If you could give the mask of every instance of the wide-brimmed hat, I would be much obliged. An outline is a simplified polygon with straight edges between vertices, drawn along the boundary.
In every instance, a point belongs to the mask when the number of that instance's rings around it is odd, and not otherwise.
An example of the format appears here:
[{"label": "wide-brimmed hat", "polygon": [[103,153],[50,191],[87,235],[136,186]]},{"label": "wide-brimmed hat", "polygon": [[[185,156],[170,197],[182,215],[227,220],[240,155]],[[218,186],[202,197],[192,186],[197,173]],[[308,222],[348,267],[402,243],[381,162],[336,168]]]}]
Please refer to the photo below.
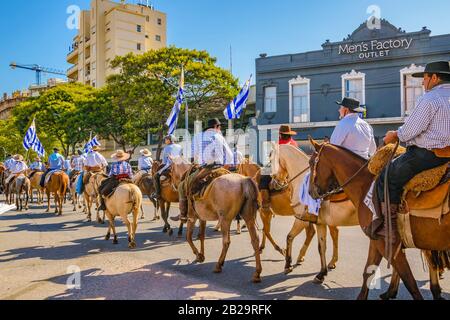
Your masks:
[{"label": "wide-brimmed hat", "polygon": [[412,77],[419,78],[423,78],[425,74],[433,74],[450,76],[450,63],[447,61],[436,61],[438,62],[433,62],[426,65],[424,72],[420,72],[412,74]]},{"label": "wide-brimmed hat", "polygon": [[111,158],[117,161],[125,161],[129,159],[130,158],[130,154],[123,151],[123,150],[119,150],[111,156]]},{"label": "wide-brimmed hat", "polygon": [[94,146],[90,149],[93,151],[99,151],[102,149],[98,146]]},{"label": "wide-brimmed hat", "polygon": [[14,155],[13,159],[17,161],[23,161],[24,159],[25,158],[21,155],[19,154],[15,154],[17,155]]},{"label": "wide-brimmed hat", "polygon": [[34,159],[34,161],[39,161],[40,163],[41,160],[39,156],[36,156]]},{"label": "wide-brimmed hat", "polygon": [[289,125],[281,125],[280,128],[279,133],[285,135],[289,135],[293,136],[297,135],[297,132],[293,131]]},{"label": "wide-brimmed hat", "polygon": [[365,112],[366,110],[365,108],[361,107],[360,102],[359,100],[351,98],[346,97],[341,101],[336,101],[336,104],[343,106],[352,110],[355,112]]},{"label": "wide-brimmed hat", "polygon": [[221,125],[221,123],[219,119],[217,118],[212,119],[208,120],[207,125],[207,129],[214,128],[216,126]]},{"label": "wide-brimmed hat", "polygon": [[142,149],[144,150],[140,150],[140,154],[143,156],[147,157],[151,157],[152,156],[152,152],[151,151],[147,149]]},{"label": "wide-brimmed hat", "polygon": [[59,152],[61,150],[58,148],[53,148],[54,153],[55,152]]}]

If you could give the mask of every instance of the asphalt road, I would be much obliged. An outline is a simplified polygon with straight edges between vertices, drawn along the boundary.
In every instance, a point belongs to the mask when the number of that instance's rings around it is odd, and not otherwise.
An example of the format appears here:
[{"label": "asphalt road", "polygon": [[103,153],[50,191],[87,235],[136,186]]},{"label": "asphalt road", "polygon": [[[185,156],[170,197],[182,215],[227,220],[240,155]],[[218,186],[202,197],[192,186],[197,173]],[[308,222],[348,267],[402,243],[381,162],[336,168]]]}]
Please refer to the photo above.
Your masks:
[{"label": "asphalt road", "polygon": [[[202,264],[194,263],[195,258],[185,240],[162,233],[162,221],[152,222],[153,208],[146,202],[146,218],[138,222],[137,247],[134,251],[127,248],[126,229],[122,222],[118,222],[119,244],[114,246],[111,241],[104,241],[107,226],[87,221],[82,213],[72,212],[69,206],[65,206],[63,217],[44,213],[45,208],[32,206],[28,212],[10,212],[0,215],[0,299],[166,299],[171,300],[198,299],[261,299],[265,300],[286,299],[336,299],[341,300],[356,299],[362,282],[362,274],[367,255],[368,241],[359,228],[341,228],[339,252],[340,259],[336,270],[331,271],[322,285],[312,282],[320,267],[316,239],[312,243],[304,263],[288,275],[284,275],[284,258],[269,245],[262,255],[263,274],[261,284],[251,284],[251,277],[255,266],[248,231],[237,236],[233,230],[230,248],[222,274],[214,274],[213,269],[222,249],[220,233],[213,232],[213,224],[208,224],[206,247],[206,261]],[[432,299],[429,289],[428,273],[417,250],[408,250],[408,256],[413,272],[426,299]],[[294,219],[276,217],[273,222],[273,236],[285,248],[285,238]],[[370,294],[370,299],[377,299],[387,288],[392,270],[387,270],[384,262],[381,268],[381,289],[373,289]],[[450,273],[441,282],[445,298],[450,299]],[[305,237],[302,233],[294,243],[294,260]],[[402,283],[398,299],[412,299]],[[69,288],[67,284],[79,283],[81,288]],[[177,215],[177,208],[172,208],[171,215]],[[328,250],[328,260],[332,251]],[[331,248],[330,238],[327,246]],[[80,273],[74,274],[77,269]]]}]

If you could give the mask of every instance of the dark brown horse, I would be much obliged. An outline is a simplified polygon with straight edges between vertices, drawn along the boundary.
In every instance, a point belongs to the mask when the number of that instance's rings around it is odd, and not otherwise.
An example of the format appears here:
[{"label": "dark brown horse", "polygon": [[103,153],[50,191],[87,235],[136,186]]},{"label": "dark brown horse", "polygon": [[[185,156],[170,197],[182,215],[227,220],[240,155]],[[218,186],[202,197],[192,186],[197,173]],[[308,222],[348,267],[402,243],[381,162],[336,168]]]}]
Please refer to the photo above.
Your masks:
[{"label": "dark brown horse", "polygon": [[[311,141],[316,151],[315,158],[312,162],[312,169],[310,189],[311,196],[317,199],[326,193],[330,191],[335,181],[340,185],[344,186],[344,190],[358,210],[359,223],[362,228],[366,228],[370,225],[373,215],[369,208],[364,203],[365,198],[373,182],[374,177],[367,168],[365,160],[345,149],[331,144],[319,144],[312,140]],[[410,216],[411,228],[414,242],[417,248],[427,251],[448,251],[450,247],[450,214],[446,214],[440,221]],[[396,287],[396,271],[414,299],[423,299],[409,265],[403,250],[398,250],[402,247],[399,238],[393,247],[392,265],[395,270],[392,281],[391,289]],[[385,242],[382,238],[378,240],[371,240],[368,257],[363,276],[364,280],[358,299],[367,299],[369,291],[368,282],[372,274],[368,269],[373,266],[378,266],[383,257],[387,258]],[[440,287],[438,281],[438,276],[431,276],[431,290],[435,299],[440,299]],[[433,272],[437,273],[438,268],[436,265]]]},{"label": "dark brown horse", "polygon": [[[139,188],[144,196],[146,195],[152,203],[155,209],[153,219],[150,221],[156,221],[160,219],[160,217],[158,214],[159,209],[160,205],[159,204],[159,200],[154,200],[156,199],[152,198],[152,194],[155,192],[154,181],[151,175],[144,175],[138,180],[140,181],[134,181],[134,182]],[[142,214],[141,219],[144,219],[144,211],[141,205],[141,210]]]}]

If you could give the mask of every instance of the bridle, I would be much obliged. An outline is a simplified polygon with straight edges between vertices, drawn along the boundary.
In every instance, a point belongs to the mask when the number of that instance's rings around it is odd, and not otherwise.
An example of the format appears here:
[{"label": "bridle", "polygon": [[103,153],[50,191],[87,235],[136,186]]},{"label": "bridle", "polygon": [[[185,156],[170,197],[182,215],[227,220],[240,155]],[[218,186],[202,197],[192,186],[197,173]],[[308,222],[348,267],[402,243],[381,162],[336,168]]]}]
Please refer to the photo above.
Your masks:
[{"label": "bridle", "polygon": [[[360,174],[367,166],[368,166],[369,162],[368,160],[362,167],[357,170],[355,174],[350,177],[345,183],[323,194],[318,193],[319,197],[318,199],[323,201],[325,199],[333,195],[343,192],[345,187],[352,182],[354,178]],[[318,164],[320,159],[320,156],[325,146],[329,144],[330,143],[324,143],[321,147],[314,162],[312,170],[312,182],[315,184],[316,173]]]},{"label": "bridle", "polygon": [[[310,166],[307,166],[307,167],[297,174],[292,178],[286,181],[281,181],[278,179],[277,179],[275,175],[271,175],[272,181],[274,185],[275,190],[279,191],[284,189],[288,187],[289,185],[290,184],[303,174],[307,172],[310,168]],[[281,167],[280,163],[279,166]]]}]

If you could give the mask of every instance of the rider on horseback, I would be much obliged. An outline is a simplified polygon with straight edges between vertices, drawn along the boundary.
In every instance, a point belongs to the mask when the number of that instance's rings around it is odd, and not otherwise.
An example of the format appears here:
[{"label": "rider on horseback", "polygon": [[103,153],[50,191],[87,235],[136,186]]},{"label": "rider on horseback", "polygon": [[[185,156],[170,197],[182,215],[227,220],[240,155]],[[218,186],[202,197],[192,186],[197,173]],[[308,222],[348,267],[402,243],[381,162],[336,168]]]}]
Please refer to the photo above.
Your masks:
[{"label": "rider on horseback", "polygon": [[140,182],[143,176],[150,173],[153,165],[153,159],[151,158],[152,154],[150,150],[146,149],[142,149],[144,150],[140,150],[140,156],[138,159],[138,171],[134,178],[135,185],[139,185]]},{"label": "rider on horseback", "polygon": [[110,173],[108,178],[102,182],[99,188],[100,198],[101,204],[98,210],[106,210],[106,206],[104,198],[106,198],[112,195],[117,187],[118,187],[122,180],[131,180],[133,176],[131,165],[126,161],[130,159],[130,154],[120,150],[111,156],[116,161],[111,164],[111,168]]},{"label": "rider on horseback", "polygon": [[[343,147],[364,158],[368,159],[375,154],[377,148],[374,137],[373,128],[365,121],[359,117],[359,113],[366,110],[360,106],[359,100],[351,98],[345,98],[340,102],[336,102],[340,107],[338,111],[340,120],[333,133],[330,139],[331,144]],[[295,216],[299,219],[308,222],[317,223],[320,206],[320,201],[312,199],[308,191],[309,187],[310,173],[305,176],[304,182],[300,191],[302,204],[303,202],[308,208],[302,216]]]},{"label": "rider on horseback", "polygon": [[183,155],[183,149],[180,145],[175,143],[177,138],[173,135],[167,135],[164,139],[165,146],[163,152],[162,159],[162,163],[163,167],[154,175],[154,180],[155,192],[151,197],[155,199],[160,199],[161,188],[160,181],[162,176],[164,176],[167,174],[172,163],[171,158],[180,157]]},{"label": "rider on horseback", "polygon": [[84,186],[89,180],[91,172],[101,172],[104,168],[108,166],[108,163],[104,157],[104,156],[99,153],[100,147],[98,146],[93,146],[86,156],[83,165],[85,170],[81,173],[81,177],[78,181],[76,190],[77,194],[82,194],[84,190]]},{"label": "rider on horseback", "polygon": [[5,179],[5,184],[8,188],[9,183],[15,178],[21,174],[25,173],[25,172],[28,168],[27,164],[23,161],[24,159],[22,155],[18,154],[13,157],[14,161],[10,166],[10,174],[6,180]]},{"label": "rider on horseback", "polygon": [[[450,161],[450,66],[448,61],[441,61],[428,64],[423,72],[411,75],[417,78],[423,78],[423,83],[426,93],[417,103],[410,116],[406,118],[404,125],[396,131],[389,131],[384,139],[385,144],[393,143],[399,141],[407,145],[407,152],[394,160],[389,169],[388,186],[393,230],[396,230],[397,215],[404,187],[406,183],[419,173],[445,164]],[[384,186],[385,169],[380,176],[376,185],[377,196],[381,204],[383,217],[377,217],[374,227],[373,236],[385,236],[387,228],[385,218],[387,214],[384,203]],[[396,231],[391,240],[395,243]]]},{"label": "rider on horseback", "polygon": [[74,155],[71,160],[71,166],[73,170],[70,172],[69,176],[70,182],[75,174],[76,175],[80,174],[83,170],[83,169],[85,158],[83,155],[83,151],[79,150],[77,152],[78,155]]},{"label": "rider on horseback", "polygon": [[60,154],[59,153],[59,148],[55,148],[53,149],[54,153],[50,155],[48,161],[49,163],[49,167],[42,176],[41,178],[40,185],[42,188],[44,187],[45,179],[48,173],[52,171],[58,170],[62,170],[64,167],[64,161],[65,161],[64,157]]},{"label": "rider on horseback", "polygon": [[29,180],[30,179],[34,176],[35,173],[39,172],[43,172],[46,170],[45,166],[40,158],[40,157],[37,156],[34,160],[34,162],[30,165],[29,169],[33,170],[32,171],[29,176]]},{"label": "rider on horseback", "polygon": [[187,222],[188,208],[188,201],[186,193],[186,187],[190,186],[191,182],[196,180],[197,177],[204,173],[204,169],[207,168],[217,166],[222,166],[228,164],[233,164],[233,153],[226,141],[221,132],[221,122],[216,118],[208,121],[208,125],[206,130],[194,136],[192,147],[192,153],[195,163],[201,166],[192,171],[190,175],[185,177],[185,178],[180,184],[178,188],[180,204],[180,216],[173,218],[172,216],[170,220],[177,221]]}]

